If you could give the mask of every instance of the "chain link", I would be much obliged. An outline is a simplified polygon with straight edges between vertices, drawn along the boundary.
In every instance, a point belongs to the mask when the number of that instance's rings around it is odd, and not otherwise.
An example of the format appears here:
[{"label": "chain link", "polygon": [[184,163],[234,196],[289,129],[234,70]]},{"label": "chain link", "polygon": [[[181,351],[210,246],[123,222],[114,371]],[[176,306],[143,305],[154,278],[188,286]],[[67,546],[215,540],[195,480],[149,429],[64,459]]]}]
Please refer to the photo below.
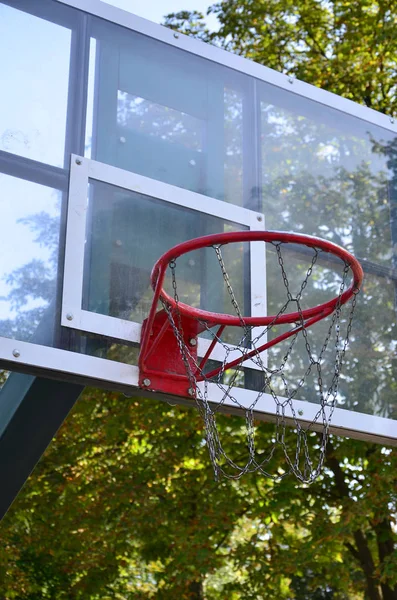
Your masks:
[{"label": "chain link", "polygon": [[[242,333],[239,344],[234,347],[226,343],[205,321],[200,323],[223,351],[219,372],[209,381],[200,368],[198,360],[194,358],[185,339],[181,317],[176,273],[177,261],[172,259],[169,264],[175,307],[161,300],[174,333],[186,372],[189,387],[187,391],[194,398],[204,421],[207,443],[216,478],[223,476],[236,479],[247,473],[257,471],[278,480],[292,472],[302,482],[311,483],[319,476],[324,463],[330,423],[338,399],[338,386],[345,354],[350,340],[357,295],[352,296],[344,338],[341,331],[342,313],[342,297],[346,288],[351,269],[349,263],[344,263],[334,312],[328,318],[329,322],[321,348],[315,353],[311,343],[311,331],[306,328],[301,302],[322,250],[313,247],[313,254],[297,293],[293,295],[285,264],[282,242],[272,242],[285,291],[286,299],[272,322],[258,333],[256,329],[247,325],[232,286],[220,245],[213,246],[231,304],[239,320]],[[251,350],[257,350],[277,324],[279,316],[288,312],[291,304],[295,304],[299,317],[296,322],[296,332],[291,336],[286,349],[282,353],[279,345],[274,356],[282,355],[278,366],[270,368],[258,351],[251,359],[260,370],[262,380],[254,400],[249,407],[241,405],[235,394],[240,380],[246,376],[245,368],[241,364],[230,371],[226,369],[232,353],[239,352],[243,363]],[[245,416],[248,459],[244,465],[228,456],[220,440],[216,417],[226,399],[240,409]],[[259,452],[256,444],[255,409],[259,401],[265,395],[274,402],[276,423],[273,441],[266,451]],[[299,393],[308,381],[312,377],[319,407],[310,424],[302,424],[301,413],[296,404]],[[324,380],[323,369],[330,342],[334,336],[334,365],[329,385]],[[302,349],[307,355],[307,364],[302,375],[292,384],[294,370],[302,361]],[[208,390],[210,384],[217,386],[221,393],[217,404],[209,401]],[[316,462],[312,457],[313,449],[310,440],[311,433],[320,430],[320,443],[316,434],[315,439],[318,445]],[[285,468],[281,469],[278,462],[275,474],[270,469],[276,461],[276,451],[280,449],[285,460]],[[290,449],[292,436],[291,421],[295,437],[294,451]],[[299,339],[303,342],[303,348],[299,348]],[[284,396],[279,396],[281,388]]]}]

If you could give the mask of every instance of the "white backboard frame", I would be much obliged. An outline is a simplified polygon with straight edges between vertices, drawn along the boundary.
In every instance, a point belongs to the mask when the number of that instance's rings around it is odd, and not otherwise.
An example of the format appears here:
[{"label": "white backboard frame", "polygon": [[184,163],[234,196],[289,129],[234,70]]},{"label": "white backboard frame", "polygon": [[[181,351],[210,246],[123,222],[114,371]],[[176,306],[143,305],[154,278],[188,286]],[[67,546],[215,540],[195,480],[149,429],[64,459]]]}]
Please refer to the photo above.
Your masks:
[{"label": "white backboard frame", "polygon": [[[71,161],[65,254],[65,264],[61,319],[62,326],[124,342],[139,344],[141,333],[141,323],[96,313],[83,309],[84,259],[88,212],[88,189],[90,180],[102,182],[129,191],[136,192],[147,197],[195,211],[231,222],[249,230],[265,230],[265,218],[263,214],[196,193],[83,157],[72,155]],[[264,244],[250,244],[250,268],[251,276],[250,285],[251,309],[250,313],[253,317],[266,315],[266,260]],[[203,357],[211,341],[199,338],[198,355]],[[224,349],[219,343],[212,354],[213,360],[223,360]],[[246,365],[254,369],[260,369],[256,362],[250,360]],[[229,356],[230,360],[234,359],[233,352]],[[255,328],[255,334],[259,334],[259,328]]]},{"label": "white backboard frame", "polygon": [[[5,338],[0,338],[0,359],[4,366],[16,371],[40,374],[44,376],[123,392],[127,397],[144,396],[189,406],[194,406],[193,400],[170,396],[146,390],[142,390],[138,387],[139,371],[137,366],[80,354],[55,348],[41,346],[27,342],[20,342]],[[333,414],[330,432],[335,434],[397,447],[397,421],[361,413],[336,408]],[[255,415],[257,419],[265,421],[274,421],[276,417],[276,409],[273,398],[265,393],[257,404]],[[301,424],[309,424],[318,412],[319,405],[294,399],[294,406]],[[242,405],[250,406],[257,396],[257,392],[240,388],[233,388],[232,393]],[[219,401],[220,390],[216,384],[209,384],[208,393],[210,403]],[[224,411],[237,414],[236,405],[227,397],[224,401]],[[285,417],[286,423],[295,423],[288,409]]]}]

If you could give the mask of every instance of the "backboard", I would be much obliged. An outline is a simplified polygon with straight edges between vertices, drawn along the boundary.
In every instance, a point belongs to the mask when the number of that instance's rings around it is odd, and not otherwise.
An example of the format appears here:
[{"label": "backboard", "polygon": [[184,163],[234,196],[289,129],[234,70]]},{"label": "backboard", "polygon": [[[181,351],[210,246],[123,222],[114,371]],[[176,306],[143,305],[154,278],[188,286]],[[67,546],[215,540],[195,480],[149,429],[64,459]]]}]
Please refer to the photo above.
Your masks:
[{"label": "backboard", "polygon": [[[151,306],[150,272],[157,258],[173,245],[200,236],[229,231],[282,230],[318,236],[345,247],[361,261],[365,272],[332,426],[335,433],[392,444],[397,444],[397,401],[395,397],[397,255],[396,124],[384,115],[99,2],[77,0],[0,0],[0,51],[9,57],[3,76],[11,93],[0,101],[0,188],[1,192],[0,363],[2,368],[119,390],[128,395],[151,395],[169,400],[169,396],[139,388],[138,359],[142,324]],[[228,260],[239,283],[234,293],[247,316],[268,314],[277,305],[280,279],[268,255],[254,245],[231,247]],[[186,256],[181,267],[187,301],[207,310],[225,312],[222,274],[206,255]],[[250,362],[235,394],[248,405],[257,385],[257,364]],[[302,421],[311,421],[318,408],[309,389],[301,389],[297,402]],[[325,264],[323,276],[311,283],[311,294],[318,299],[338,284]],[[288,258],[290,278],[298,272],[303,258],[292,248]],[[265,400],[257,406],[257,418],[271,419],[275,411]],[[199,340],[198,353],[204,354],[209,342],[203,334]],[[231,353],[237,343],[230,334]]]}]

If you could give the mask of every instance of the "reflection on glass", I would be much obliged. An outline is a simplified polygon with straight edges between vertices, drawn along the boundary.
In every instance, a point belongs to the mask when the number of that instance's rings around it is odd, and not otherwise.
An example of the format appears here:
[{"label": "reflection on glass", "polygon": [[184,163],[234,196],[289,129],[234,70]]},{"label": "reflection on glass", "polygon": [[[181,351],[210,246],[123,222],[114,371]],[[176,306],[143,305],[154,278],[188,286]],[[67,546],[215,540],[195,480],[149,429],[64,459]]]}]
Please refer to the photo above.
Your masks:
[{"label": "reflection on glass", "polygon": [[54,309],[58,263],[60,205],[60,193],[56,190],[12,177],[0,173],[0,212],[2,216],[0,222],[0,236],[2,240],[2,246],[0,290],[0,335],[24,341],[32,340],[39,335],[42,344],[51,344],[52,317],[48,313]]},{"label": "reflection on glass", "polygon": [[119,90],[118,97],[117,122],[121,126],[141,134],[162,139],[170,142],[177,143],[185,147],[201,152],[203,147],[203,122],[196,118],[184,112],[175,110],[169,107],[158,104],[151,101]]},{"label": "reflection on glass", "polygon": [[76,339],[79,343],[73,348],[70,350],[84,354],[131,365],[138,365],[139,348],[128,344],[118,343],[104,336],[91,336],[76,332]]},{"label": "reflection on glass", "polygon": [[262,84],[263,98],[261,105],[262,175],[263,194],[267,226],[275,229],[305,232],[325,238],[343,246],[359,257],[389,265],[391,258],[391,236],[388,181],[390,177],[389,161],[385,149],[387,140],[392,134],[375,126],[305,99],[290,98],[291,93],[279,92],[280,104],[275,104],[274,92],[270,93],[269,86]]},{"label": "reflection on glass", "polygon": [[[363,288],[358,298],[350,345],[340,381],[339,406],[368,413],[397,418],[395,397],[396,323],[397,306],[396,301],[397,277],[395,272],[397,232],[393,219],[397,200],[394,183],[396,166],[396,140],[391,132],[314,102],[271,87],[260,83],[261,102],[262,189],[267,228],[302,232],[319,236],[343,246],[364,262],[366,274]],[[308,286],[309,298],[315,306],[339,281],[331,264],[323,275]],[[289,370],[297,383],[304,372],[305,348],[302,343]],[[277,279],[277,269],[272,271],[268,255],[269,295],[270,304],[282,290],[282,281]],[[315,325],[310,332],[313,345],[320,349],[329,325],[324,321]],[[286,262],[292,282],[300,275],[299,266],[292,252],[286,252]],[[299,398],[316,401],[315,383],[310,381],[299,391]],[[276,366],[286,349],[284,344],[268,353]],[[324,354],[324,369],[332,376],[333,361],[329,352]]]},{"label": "reflection on glass", "polygon": [[[395,396],[395,387],[396,335],[394,298],[395,288],[386,279],[367,274],[365,282],[364,292],[360,294],[355,312],[349,345],[344,358],[337,399],[338,407],[386,417],[397,418],[397,410]],[[291,389],[297,388],[309,365],[304,339],[300,337],[294,347],[285,373]],[[330,330],[331,317],[317,323],[308,330],[308,338],[314,357],[318,357]],[[336,338],[334,329],[322,358],[322,376],[325,389],[328,389],[334,375]],[[316,381],[316,371],[314,368],[299,391],[297,398],[318,403],[318,385]],[[268,351],[268,364],[273,369],[277,369],[289,349],[289,342],[282,342]],[[350,316],[350,305],[342,309],[341,330],[342,342],[339,347],[343,345]],[[281,377],[274,376],[273,381],[282,396],[285,382]],[[317,294],[312,294],[313,304],[320,300],[325,291],[319,288]],[[372,314],[371,306],[376,309]]]},{"label": "reflection on glass", "polygon": [[0,54],[3,58],[1,65],[2,73],[2,90],[0,105],[0,149],[12,153],[56,166],[63,166],[65,138],[71,35],[71,31],[65,28],[1,4],[0,9]]},{"label": "reflection on glass", "polygon": [[87,86],[87,110],[86,119],[85,142],[85,156],[92,159],[93,124],[94,101],[95,87],[95,74],[96,50],[96,42],[95,38],[90,40],[89,62],[89,66]]},{"label": "reflection on glass", "polygon": [[[146,318],[150,309],[153,293],[150,284],[150,273],[155,262],[166,250],[185,240],[212,233],[241,229],[241,227],[203,213],[199,213],[102,183],[91,181],[90,188],[84,280],[83,308],[97,313],[139,322]],[[178,258],[176,272],[179,296],[181,301],[203,309],[218,312],[231,312],[230,298],[225,290],[223,275],[214,251],[210,248],[196,251]],[[225,263],[237,284],[234,291],[239,303],[244,311],[245,287],[250,284],[244,275],[247,261],[240,244],[225,246],[224,253]],[[172,292],[171,277],[166,280],[167,291]]]},{"label": "reflection on glass", "polygon": [[[245,75],[142,35],[97,21],[95,29],[96,51],[95,96],[89,100],[87,115],[93,124],[91,155],[96,160],[214,198],[239,205],[246,205],[256,182],[251,169],[243,170],[243,123],[247,123],[246,112],[250,109],[248,101],[248,79]],[[254,152],[255,144],[246,145],[244,165],[254,164],[249,155]]]},{"label": "reflection on glass", "polygon": [[[224,161],[225,175],[225,197],[228,202],[239,205],[243,204],[243,195],[244,191],[243,186],[244,173],[243,152],[243,117],[244,113],[243,96],[241,92],[233,89],[225,88],[224,93],[224,124],[225,146],[225,157]],[[250,208],[256,209],[258,206],[251,206],[251,199],[253,190],[251,190],[250,197],[245,199],[245,204]],[[244,150],[248,153],[248,147]],[[252,151],[255,145],[252,144]]]}]

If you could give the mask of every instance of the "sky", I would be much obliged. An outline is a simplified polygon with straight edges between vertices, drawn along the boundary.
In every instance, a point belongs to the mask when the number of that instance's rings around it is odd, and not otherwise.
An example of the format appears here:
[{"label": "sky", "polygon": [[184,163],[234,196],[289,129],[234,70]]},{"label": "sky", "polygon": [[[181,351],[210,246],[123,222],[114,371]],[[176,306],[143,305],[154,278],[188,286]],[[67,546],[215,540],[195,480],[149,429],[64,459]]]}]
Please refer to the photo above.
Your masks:
[{"label": "sky", "polygon": [[[106,0],[107,3],[131,12],[137,15],[155,22],[161,23],[165,14],[176,12],[183,10],[197,10],[205,13],[208,7],[214,3],[209,0],[123,0]],[[216,28],[216,19],[213,15],[207,18],[210,28]]]}]

